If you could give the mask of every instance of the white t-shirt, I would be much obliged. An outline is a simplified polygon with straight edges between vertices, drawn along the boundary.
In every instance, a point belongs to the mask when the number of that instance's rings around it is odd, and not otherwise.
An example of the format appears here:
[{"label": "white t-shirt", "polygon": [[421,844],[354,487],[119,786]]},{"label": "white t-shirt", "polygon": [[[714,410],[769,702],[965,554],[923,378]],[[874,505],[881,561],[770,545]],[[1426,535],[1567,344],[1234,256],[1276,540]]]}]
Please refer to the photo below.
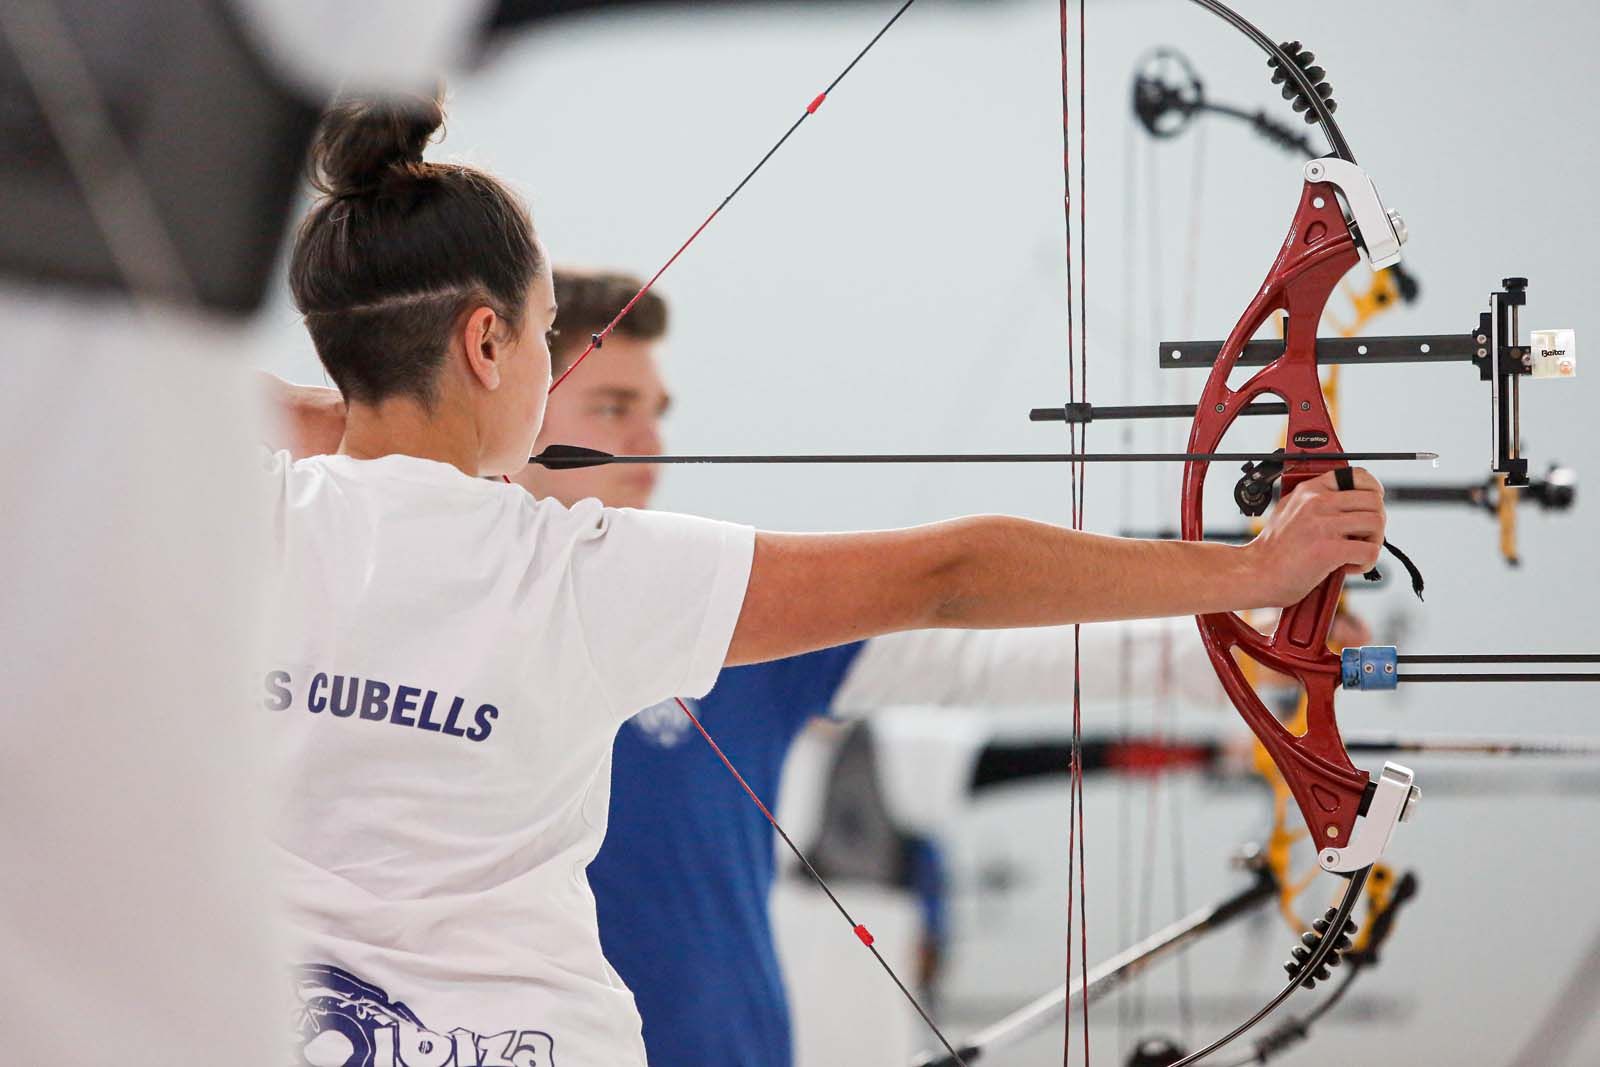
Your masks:
[{"label": "white t-shirt", "polygon": [[603,957],[586,869],[605,835],[614,731],[638,709],[676,695],[703,696],[723,664],[748,581],[755,537],[749,528],[678,515],[536,501],[518,487],[469,477],[446,465],[398,455],[365,462],[335,455],[292,463],[281,453],[272,459],[277,551],[262,698],[285,779],[277,837],[291,922],[298,942],[295,1017],[303,1060],[314,1065],[371,1062],[374,1067],[608,1067],[646,1062],[633,998]]}]

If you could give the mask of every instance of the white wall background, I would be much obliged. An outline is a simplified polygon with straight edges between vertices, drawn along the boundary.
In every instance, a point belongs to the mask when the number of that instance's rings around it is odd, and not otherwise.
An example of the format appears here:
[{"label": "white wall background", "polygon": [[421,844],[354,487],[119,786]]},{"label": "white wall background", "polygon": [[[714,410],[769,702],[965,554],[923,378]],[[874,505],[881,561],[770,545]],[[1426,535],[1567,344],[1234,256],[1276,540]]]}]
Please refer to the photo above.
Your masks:
[{"label": "white wall background", "polygon": [[[1061,428],[1027,423],[1027,408],[1062,400],[1066,367],[1056,6],[1043,0],[957,4],[923,0],[664,281],[676,317],[667,368],[680,397],[669,442],[678,451],[967,451],[1059,449]],[[1280,1],[1246,5],[1268,33],[1304,37],[1329,68],[1351,147],[1412,226],[1408,260],[1426,289],[1421,305],[1383,319],[1380,332],[1465,331],[1503,274],[1532,277],[1529,322],[1595,333],[1593,176],[1600,149],[1588,86],[1600,9],[1582,1]],[[654,270],[889,13],[888,4],[732,8],[570,21],[519,42],[455,85],[449,136],[437,155],[484,165],[524,189],[557,260]],[[1199,167],[1193,137],[1154,150],[1128,133],[1127,85],[1136,57],[1153,44],[1178,44],[1197,61],[1216,99],[1272,102],[1263,58],[1216,20],[1178,0],[1089,3],[1089,288],[1091,397],[1102,404],[1157,399],[1152,340],[1158,333],[1221,337],[1262,278],[1298,197],[1297,163],[1232,125],[1209,126]],[[1477,790],[1426,803],[1395,844],[1396,861],[1417,866],[1425,886],[1383,969],[1360,992],[1378,1018],[1326,1022],[1319,1048],[1342,1059],[1502,1065],[1524,1041],[1594,933],[1593,790],[1524,789],[1539,770],[1476,762]],[[1424,606],[1394,588],[1361,600],[1384,628],[1402,615],[1411,651],[1594,649],[1595,519],[1583,496],[1568,516],[1525,519],[1522,569],[1502,566],[1489,518],[1450,511],[1397,512],[1390,529],[1430,578]],[[785,529],[887,526],[991,510],[1066,521],[1067,478],[1053,467],[673,469],[663,483],[663,506]],[[1065,790],[1042,786],[984,804],[952,838],[958,876],[1001,863],[1019,870],[1020,888],[999,902],[962,882],[950,1011],[975,1022],[1060,979],[1065,867]],[[1349,376],[1343,440],[1355,449],[1428,448],[1445,455],[1438,471],[1385,469],[1386,478],[1481,478],[1488,449],[1485,389],[1466,368],[1392,368]],[[1595,734],[1589,688],[1436,687],[1344,701],[1351,728]],[[1190,908],[1233,886],[1223,855],[1261,827],[1262,803],[1181,785]],[[1190,965],[1193,988],[1233,1017],[1267,994],[1288,941],[1278,926],[1208,943]],[[1600,472],[1589,384],[1532,384],[1523,426],[1531,454]],[[1098,468],[1090,472],[1089,527],[1174,520],[1176,472]],[[1091,957],[1117,948],[1118,862],[1119,802],[1109,788],[1090,798]],[[271,370],[319,381],[314,355],[285,300],[262,320]],[[1157,919],[1177,911],[1163,866],[1153,906]],[[1115,1009],[1107,1009],[1095,1057],[1110,1063]],[[1049,1062],[1055,1054],[1044,1040],[1005,1062]],[[1600,1058],[1600,1026],[1568,1063]],[[1139,449],[1177,443],[1171,431],[1135,436]],[[1164,384],[1173,398],[1199,389],[1185,378]],[[1099,448],[1122,443],[1115,427],[1090,439]]]}]

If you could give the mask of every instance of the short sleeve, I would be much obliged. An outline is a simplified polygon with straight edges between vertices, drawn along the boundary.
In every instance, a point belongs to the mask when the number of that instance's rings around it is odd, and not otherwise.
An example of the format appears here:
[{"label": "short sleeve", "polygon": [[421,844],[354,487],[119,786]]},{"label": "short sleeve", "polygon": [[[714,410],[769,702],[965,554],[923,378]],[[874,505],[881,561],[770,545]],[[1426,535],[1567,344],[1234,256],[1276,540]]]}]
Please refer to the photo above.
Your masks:
[{"label": "short sleeve", "polygon": [[619,719],[673,696],[700,697],[710,690],[724,664],[748,585],[754,550],[754,530],[750,527],[672,513],[605,508],[586,500],[572,509],[584,529],[571,554],[571,583],[577,615],[594,669]]}]

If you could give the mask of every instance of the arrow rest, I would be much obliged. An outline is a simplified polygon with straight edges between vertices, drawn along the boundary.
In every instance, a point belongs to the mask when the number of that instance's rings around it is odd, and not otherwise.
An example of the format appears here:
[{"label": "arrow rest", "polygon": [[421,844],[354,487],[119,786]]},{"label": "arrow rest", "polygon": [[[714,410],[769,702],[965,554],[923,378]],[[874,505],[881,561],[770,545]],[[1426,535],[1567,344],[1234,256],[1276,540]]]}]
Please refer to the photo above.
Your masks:
[{"label": "arrow rest", "polygon": [[[1269,458],[1258,461],[1246,462],[1241,468],[1243,473],[1232,493],[1242,515],[1249,517],[1258,517],[1265,514],[1276,496],[1277,484],[1284,470],[1284,460]],[[1280,448],[1275,454],[1282,454],[1284,450]]]}]

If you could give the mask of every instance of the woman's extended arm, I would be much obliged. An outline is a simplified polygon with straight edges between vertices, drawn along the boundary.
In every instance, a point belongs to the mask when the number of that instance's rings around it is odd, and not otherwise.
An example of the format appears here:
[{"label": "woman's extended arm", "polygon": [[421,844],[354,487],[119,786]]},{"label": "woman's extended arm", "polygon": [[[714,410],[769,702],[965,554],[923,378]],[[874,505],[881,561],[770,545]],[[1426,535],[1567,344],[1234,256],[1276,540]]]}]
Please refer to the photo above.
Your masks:
[{"label": "woman's extended arm", "polygon": [[1357,470],[1355,490],[1339,491],[1332,473],[1303,484],[1275,507],[1264,532],[1248,545],[1120,539],[1006,517],[971,517],[904,530],[845,534],[758,534],[749,588],[727,659],[729,665],[767,660],[901,630],[929,628],[992,629],[1184,615],[1291,604],[1336,570],[1365,570],[1376,561],[1385,528],[1381,486],[1369,473]]}]

